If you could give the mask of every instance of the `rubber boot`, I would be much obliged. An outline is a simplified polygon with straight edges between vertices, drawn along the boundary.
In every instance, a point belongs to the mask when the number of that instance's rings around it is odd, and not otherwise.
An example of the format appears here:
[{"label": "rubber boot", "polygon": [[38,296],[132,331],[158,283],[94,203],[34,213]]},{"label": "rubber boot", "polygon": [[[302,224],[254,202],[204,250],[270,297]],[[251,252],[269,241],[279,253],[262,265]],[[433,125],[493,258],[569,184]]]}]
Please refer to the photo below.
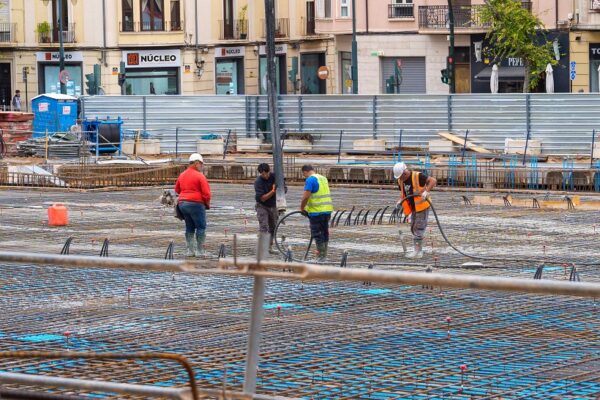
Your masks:
[{"label": "rubber boot", "polygon": [[194,255],[196,257],[201,257],[205,255],[204,244],[206,236],[205,232],[202,234],[196,234],[196,249]]},{"label": "rubber boot", "polygon": [[406,258],[417,259],[419,259],[423,257],[423,253],[422,240],[419,240],[415,239],[414,242],[414,249],[406,255]]},{"label": "rubber boot", "polygon": [[318,256],[317,261],[322,262],[326,261],[328,247],[328,243],[327,242],[323,242],[325,243],[317,244]]},{"label": "rubber boot", "polygon": [[272,235],[271,235],[269,247],[268,252],[272,255],[276,255],[280,253],[273,247],[273,242],[274,240]]},{"label": "rubber boot", "polygon": [[194,239],[194,233],[185,233],[187,249],[186,253],[186,257],[194,257],[196,253],[197,247],[196,243]]}]

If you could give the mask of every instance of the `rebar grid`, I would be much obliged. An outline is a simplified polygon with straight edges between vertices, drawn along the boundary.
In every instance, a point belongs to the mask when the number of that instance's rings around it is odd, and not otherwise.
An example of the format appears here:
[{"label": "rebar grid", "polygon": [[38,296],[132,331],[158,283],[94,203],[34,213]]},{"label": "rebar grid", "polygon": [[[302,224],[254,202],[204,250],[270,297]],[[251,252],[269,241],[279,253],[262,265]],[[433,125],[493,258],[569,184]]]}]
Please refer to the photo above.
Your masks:
[{"label": "rebar grid", "polygon": [[[76,254],[99,255],[105,237],[110,241],[109,255],[147,257],[162,257],[172,239],[175,243],[175,257],[183,257],[184,243],[181,223],[172,216],[172,210],[158,204],[161,188],[140,190],[100,192],[9,191],[0,201],[0,218],[5,236],[0,244],[3,250],[31,249],[35,251],[58,252],[68,237],[73,237],[71,251]],[[548,259],[546,273],[563,272],[574,263],[594,261],[596,241],[600,234],[600,211],[562,211],[492,206],[465,206],[460,193],[446,193],[436,192],[433,200],[447,235],[460,248],[474,254],[522,257],[523,263],[486,262],[486,266],[503,267],[533,274],[530,269],[539,267],[524,259],[528,258]],[[349,262],[363,265],[387,263],[418,266],[456,267],[471,260],[458,254],[446,245],[431,216],[425,246],[425,258],[415,263],[403,258],[398,232],[402,231],[405,244],[411,246],[410,224],[389,224],[389,218],[398,196],[396,191],[334,188],[334,201],[338,209],[347,209],[339,224],[332,228],[329,262],[337,264],[345,250],[349,252]],[[215,258],[221,245],[225,245],[227,254],[231,254],[233,234],[238,234],[241,255],[254,255],[257,228],[252,185],[213,185],[214,197],[213,208],[208,212],[209,232],[206,248]],[[296,259],[305,254],[308,243],[309,231],[307,221],[298,216],[278,232],[291,244]],[[64,230],[46,226],[46,208],[55,201],[65,202],[70,211],[70,226]],[[366,225],[343,225],[353,206],[352,224],[361,210],[370,210]],[[300,187],[291,187],[288,202],[291,208],[299,203]],[[381,225],[371,225],[372,215],[387,206],[391,206],[385,212]]]},{"label": "rebar grid", "polygon": [[[446,290],[373,284],[289,282],[270,279],[267,290],[257,389],[260,393],[303,398],[424,399],[428,398],[589,399],[600,391],[600,350],[598,308],[595,300],[463,290]],[[103,270],[80,270],[49,267],[4,265],[0,269],[0,350],[152,351],[181,353],[192,361],[200,387],[241,389],[251,292],[251,279],[243,278]],[[159,189],[102,193],[9,191],[0,199],[2,234],[0,249],[59,252],[66,237],[73,236],[72,254],[99,254],[103,238],[110,238],[110,255],[141,257],[162,257],[170,240],[175,240],[175,258],[182,258],[182,225],[158,204]],[[477,247],[483,254],[540,255],[545,244],[549,262],[543,278],[567,280],[570,266],[562,265],[568,252],[571,262],[597,256],[597,234],[592,231],[598,212],[533,210],[483,206],[462,207],[460,195],[434,193],[434,199],[449,237],[462,248]],[[168,386],[185,386],[187,379],[175,366],[166,363],[144,364],[70,360],[0,360],[1,370]],[[241,255],[254,255],[256,226],[251,185],[214,185],[215,201],[209,215],[209,250],[215,254],[221,242],[230,247],[232,234],[237,233]],[[362,264],[400,260],[397,225],[341,226],[332,229],[333,259],[351,245],[350,258]],[[333,189],[337,202],[348,207],[364,208],[395,203],[396,192],[349,189]],[[433,255],[428,248],[426,258],[403,269],[423,270],[426,266],[455,267],[468,260],[451,253],[432,225]],[[53,201],[66,201],[72,222],[68,228],[50,228],[44,225],[45,207]],[[501,261],[478,273],[487,275],[533,277],[537,266],[524,261],[521,265],[504,265]],[[287,226],[289,240],[308,241],[306,221],[299,220]],[[598,281],[598,274],[594,268],[579,268],[584,281]],[[300,188],[291,187],[289,204],[295,204]],[[465,269],[449,269],[444,272],[465,273]],[[383,264],[375,268],[399,268]],[[468,366],[462,375],[460,365]]]},{"label": "rebar grid", "polygon": [[[597,383],[600,343],[597,339],[597,305],[594,300],[502,294],[468,290],[447,290],[331,283],[308,284],[274,281],[267,288],[258,387],[260,392],[280,395],[322,398],[370,398],[378,398],[389,389],[391,398],[456,395],[460,385],[460,364],[468,365],[464,395],[489,395],[502,392],[532,398],[548,398],[532,394],[542,391],[555,395],[578,397],[599,390]],[[34,267],[12,267],[13,278],[4,282],[5,295],[0,300],[4,312],[1,350],[14,350],[139,351],[167,351],[183,354],[193,362],[199,384],[205,387],[221,387],[224,379],[231,388],[241,387],[251,287],[249,279],[176,274],[175,281],[169,273],[139,273],[96,270],[84,271]],[[186,377],[173,366],[153,364],[145,366],[97,362],[21,360],[1,363],[12,372],[55,374],[159,385],[185,385]],[[47,283],[46,288],[31,293],[27,287],[33,280]],[[578,377],[586,365],[591,369],[586,376]],[[133,288],[128,302],[127,287]]]}]

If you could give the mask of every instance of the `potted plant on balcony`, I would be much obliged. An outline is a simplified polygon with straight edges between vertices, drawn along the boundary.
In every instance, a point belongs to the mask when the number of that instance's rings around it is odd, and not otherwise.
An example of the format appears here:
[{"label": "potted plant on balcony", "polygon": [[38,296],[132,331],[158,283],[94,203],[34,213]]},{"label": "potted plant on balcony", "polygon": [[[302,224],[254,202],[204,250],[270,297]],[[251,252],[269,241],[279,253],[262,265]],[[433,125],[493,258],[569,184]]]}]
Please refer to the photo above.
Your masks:
[{"label": "potted plant on balcony", "polygon": [[238,17],[239,28],[240,38],[242,40],[246,40],[248,35],[247,28],[247,14],[248,6],[246,3],[240,10]]},{"label": "potted plant on balcony", "polygon": [[49,34],[50,30],[50,24],[46,21],[39,23],[37,27],[37,32],[40,36],[39,37],[40,41],[44,43],[48,43],[50,42],[50,38]]}]

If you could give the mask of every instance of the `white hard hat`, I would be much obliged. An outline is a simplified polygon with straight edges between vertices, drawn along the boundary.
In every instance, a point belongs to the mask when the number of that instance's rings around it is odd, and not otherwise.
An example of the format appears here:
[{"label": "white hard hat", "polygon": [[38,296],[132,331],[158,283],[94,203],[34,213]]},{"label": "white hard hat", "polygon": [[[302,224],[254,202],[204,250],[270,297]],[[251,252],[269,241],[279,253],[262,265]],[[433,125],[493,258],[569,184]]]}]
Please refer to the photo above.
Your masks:
[{"label": "white hard hat", "polygon": [[400,178],[400,177],[407,168],[406,164],[403,162],[398,162],[393,166],[393,170],[394,178],[396,179]]},{"label": "white hard hat", "polygon": [[192,162],[198,161],[202,163],[203,163],[203,159],[202,156],[198,153],[194,153],[190,155],[189,160],[190,164]]}]

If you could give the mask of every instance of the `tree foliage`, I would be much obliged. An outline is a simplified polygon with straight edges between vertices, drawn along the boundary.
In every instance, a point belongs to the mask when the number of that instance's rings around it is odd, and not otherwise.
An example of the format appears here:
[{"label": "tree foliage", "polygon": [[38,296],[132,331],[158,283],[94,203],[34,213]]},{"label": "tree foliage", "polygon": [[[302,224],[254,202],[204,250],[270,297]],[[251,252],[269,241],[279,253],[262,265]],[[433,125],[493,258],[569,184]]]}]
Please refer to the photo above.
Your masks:
[{"label": "tree foliage", "polygon": [[490,46],[483,50],[496,62],[513,57],[522,59],[525,67],[524,93],[537,85],[548,63],[553,65],[557,64],[551,43],[544,39],[541,44],[537,34],[545,29],[541,20],[523,7],[521,0],[486,0],[486,4],[483,6],[481,16],[482,22],[491,28],[485,36]]}]

